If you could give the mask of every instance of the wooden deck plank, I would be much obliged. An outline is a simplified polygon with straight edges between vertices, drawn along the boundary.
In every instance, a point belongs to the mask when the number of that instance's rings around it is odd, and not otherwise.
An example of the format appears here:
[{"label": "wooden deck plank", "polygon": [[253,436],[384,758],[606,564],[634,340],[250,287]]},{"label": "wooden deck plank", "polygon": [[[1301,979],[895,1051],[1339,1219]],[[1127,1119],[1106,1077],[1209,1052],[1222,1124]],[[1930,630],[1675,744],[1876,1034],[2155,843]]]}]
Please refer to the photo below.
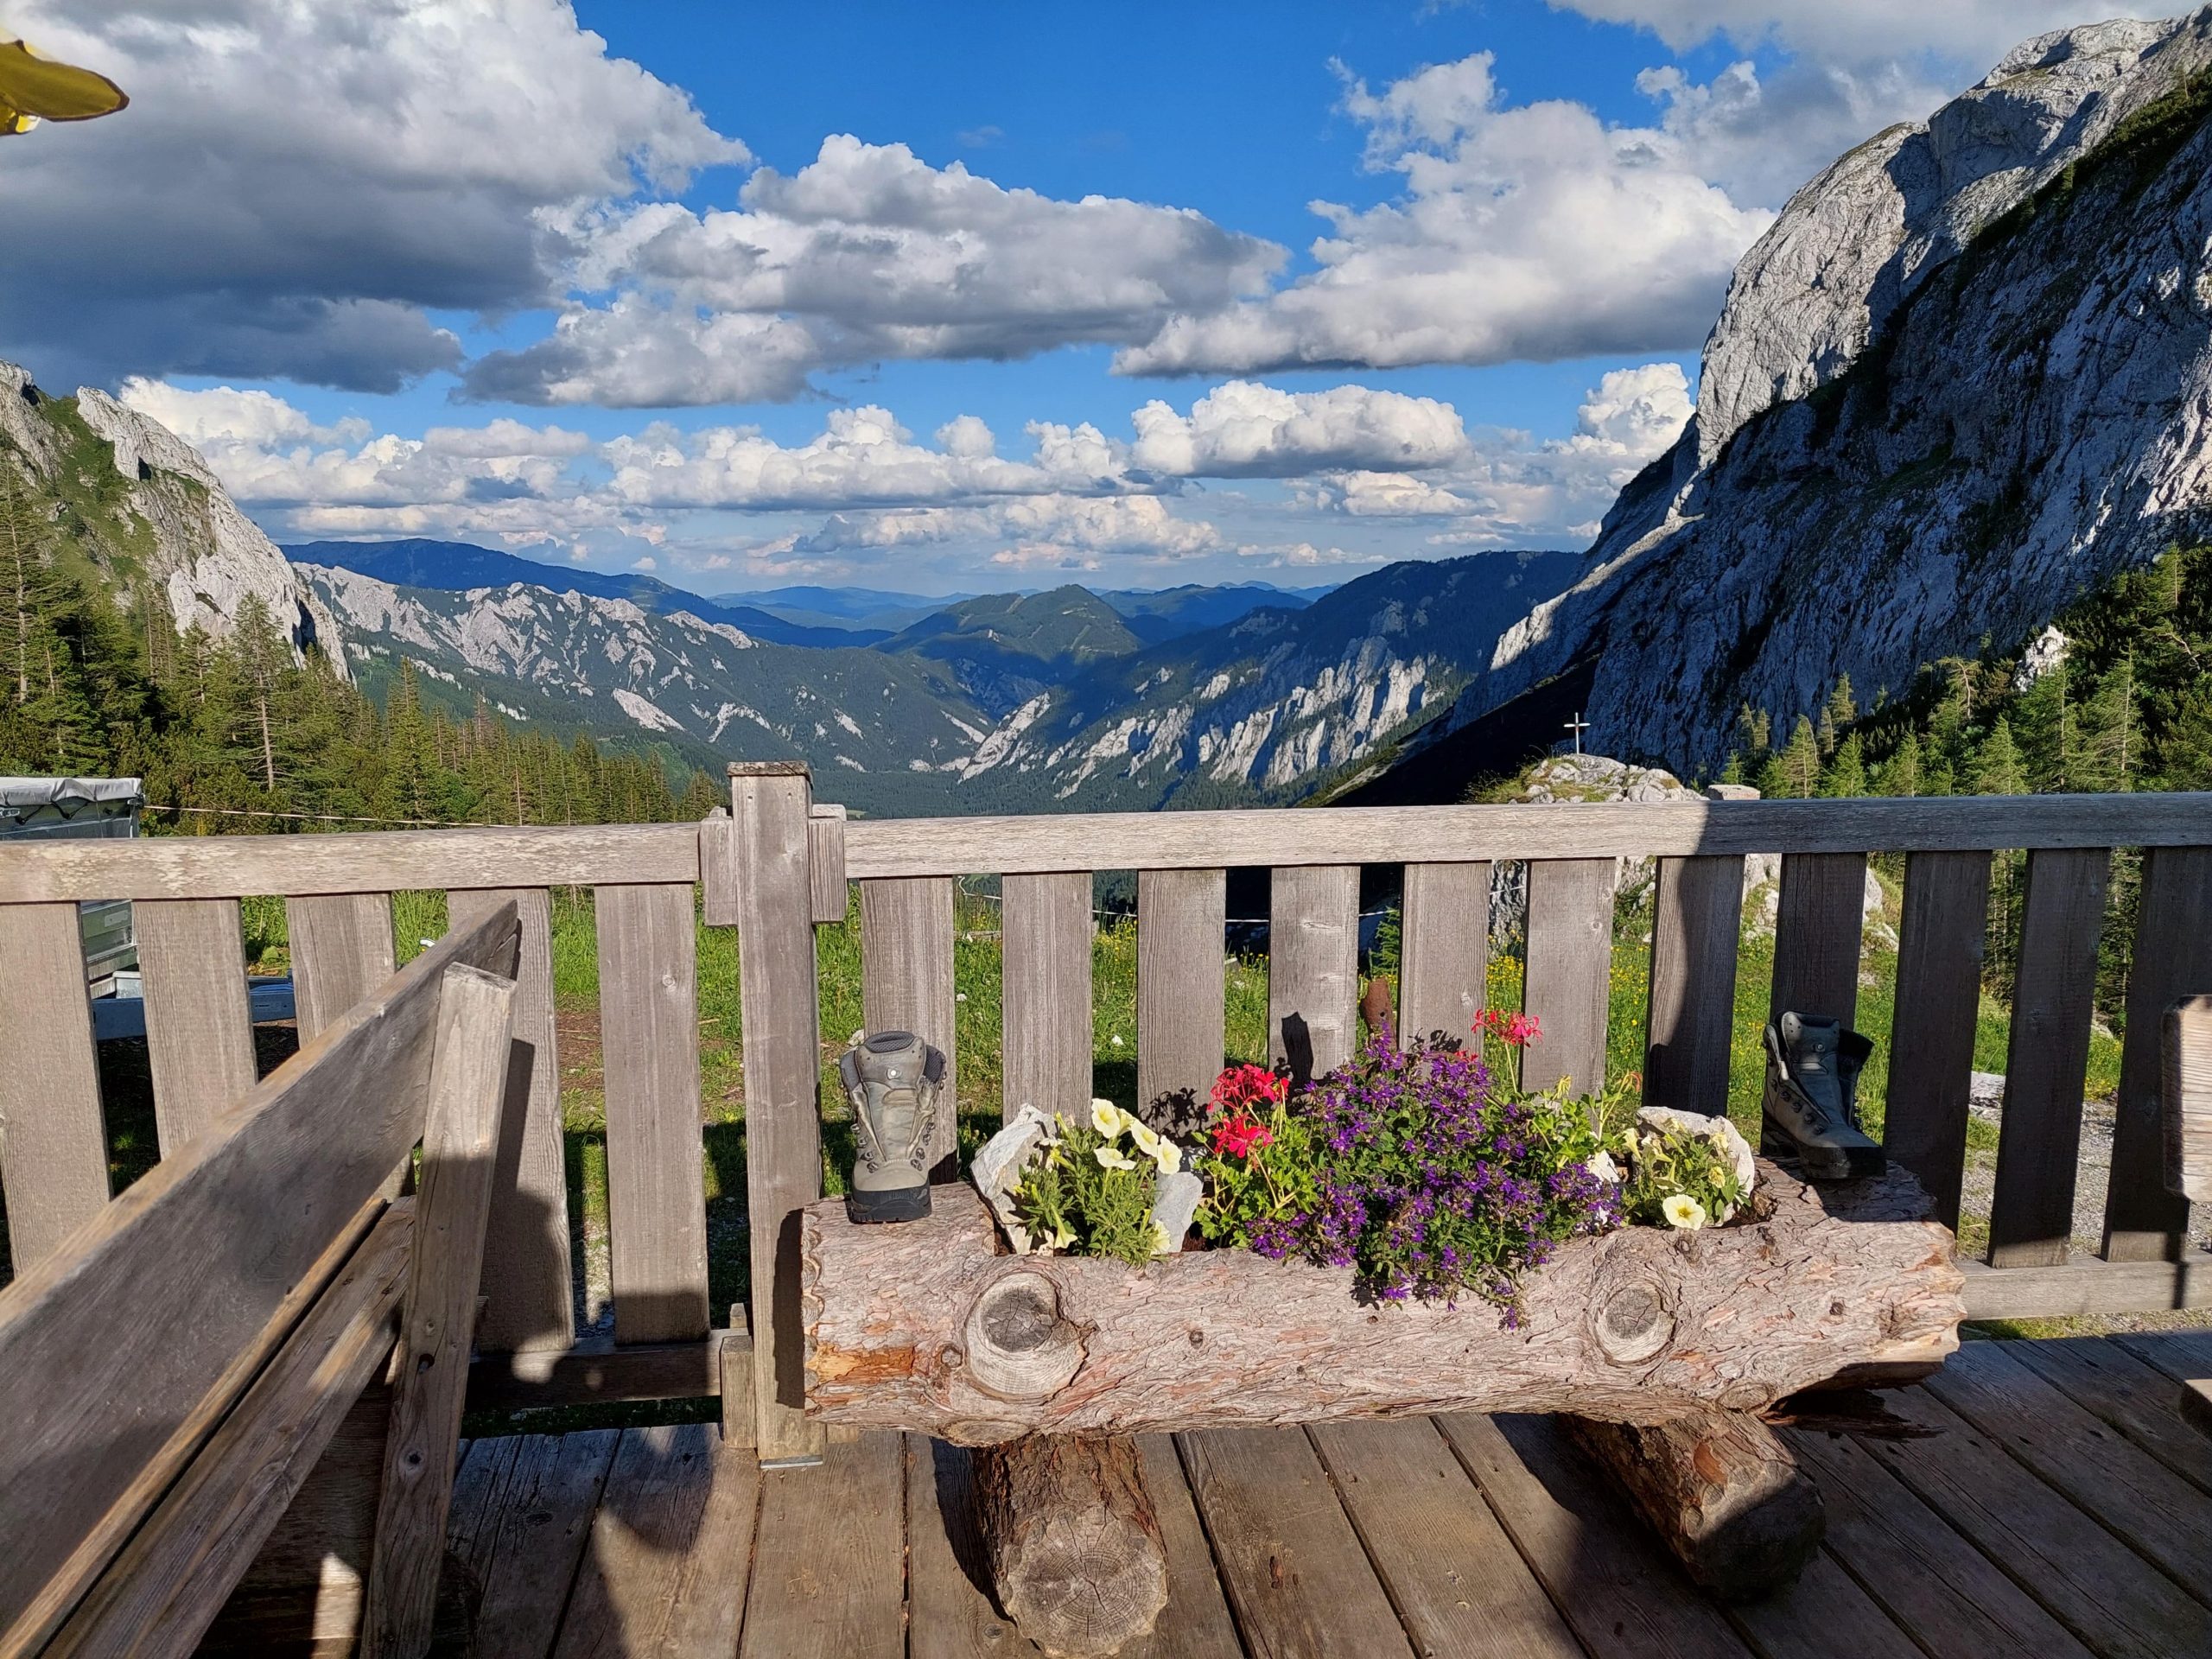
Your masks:
[{"label": "wooden deck plank", "polygon": [[863,1020],[869,1032],[899,1029],[912,1033],[945,1054],[945,1070],[931,1136],[931,1163],[933,1180],[950,1179],[956,1146],[958,1068],[956,991],[954,975],[956,885],[950,876],[861,883]]},{"label": "wooden deck plank", "polygon": [[497,1498],[500,1505],[485,1546],[470,1659],[544,1659],[551,1647],[594,1521],[595,1509],[624,1431],[608,1429],[522,1437]]},{"label": "wooden deck plank", "polygon": [[1923,1659],[1923,1650],[1828,1553],[1815,1554],[1795,1583],[1767,1597],[1731,1606],[1730,1615],[1764,1659]]},{"label": "wooden deck plank", "polygon": [[1488,1499],[1503,1526],[1566,1620],[1595,1659],[1718,1659],[1750,1652],[1721,1611],[1697,1592],[1657,1541],[1548,1418],[1488,1418],[1459,1413],[1434,1420],[1446,1439]]},{"label": "wooden deck plank", "polygon": [[2176,1379],[2112,1341],[2094,1337],[2007,1343],[2005,1350],[2087,1411],[2147,1451],[2202,1491],[2212,1495],[2212,1440],[2183,1417],[2177,1404]]},{"label": "wooden deck plank", "polygon": [[1565,1078],[1576,1094],[1596,1094],[1604,1084],[1607,1050],[1611,960],[1617,874],[1612,859],[1531,861],[1528,868],[1528,911],[1523,1010],[1539,1019],[1541,1034],[1521,1050],[1520,1080],[1523,1090],[1548,1089]]},{"label": "wooden deck plank", "polygon": [[1784,1440],[1818,1485],[1827,1513],[1826,1548],[1895,1621],[1947,1659],[2012,1659],[2027,1653],[2041,1659],[2091,1659],[2089,1650],[1975,1547],[1957,1533],[1858,1442],[1844,1435],[1784,1431]]},{"label": "wooden deck plank", "polygon": [[551,971],[550,894],[544,889],[454,889],[448,894],[452,926],[461,926],[512,899],[522,927],[512,1032],[519,1052],[501,1117],[498,1171],[486,1242],[482,1290],[487,1300],[476,1328],[477,1344],[483,1352],[568,1348],[575,1338],[560,1085]]},{"label": "wooden deck plank", "polygon": [[723,1445],[711,1423],[635,1428],[624,1432],[601,1492],[584,1557],[554,1649],[554,1659],[711,1659],[736,1652],[762,1476],[751,1453]]},{"label": "wooden deck plank", "polygon": [[1933,1199],[1936,1219],[1956,1228],[1967,1146],[1969,1089],[1985,951],[1991,859],[1986,853],[1916,853],[1908,857],[1897,957],[1895,1014],[1883,1137],[1890,1155],[1914,1173]]},{"label": "wooden deck plank", "polygon": [[0,906],[0,954],[10,978],[6,1019],[0,1019],[0,1127],[5,1127],[7,1156],[0,1164],[14,1273],[18,1281],[81,1224],[104,1209],[110,1197],[106,1144],[79,913],[74,903]]},{"label": "wooden deck plank", "polygon": [[2179,1654],[2212,1653],[2212,1614],[2110,1531],[2005,1453],[1998,1441],[1945,1407],[1923,1387],[1888,1395],[1888,1404],[1900,1415],[1935,1433],[1923,1439],[1866,1442],[1869,1452],[1959,1533],[1968,1539],[2079,1638],[2106,1659],[2172,1659]]},{"label": "wooden deck plank", "polygon": [[1465,1039],[1471,1031],[1475,1017],[1486,1005],[1491,867],[1488,862],[1408,864],[1404,867],[1398,1027],[1402,1043],[1440,1031]]},{"label": "wooden deck plank", "polygon": [[1945,1406],[1974,1425],[2024,1465],[2202,1598],[2212,1599],[2212,1509],[2197,1489],[2082,1408],[2008,1351],[2014,1344],[1999,1342],[1969,1342],[1923,1386]]},{"label": "wooden deck plank", "polygon": [[1006,877],[1003,883],[1002,1115],[1010,1116],[1026,1103],[1080,1122],[1092,1096],[1092,879],[1089,872]]},{"label": "wooden deck plank", "polygon": [[1728,1089],[1734,1002],[1743,912],[1744,859],[1717,856],[1660,860],[1657,871],[1647,1027],[1643,1100],[1648,1104],[1713,1114],[1725,1113]]},{"label": "wooden deck plank", "polygon": [[1424,1659],[1580,1659],[1582,1648],[1502,1529],[1486,1502],[1429,1419],[1402,1419],[1315,1425],[1307,1431],[1338,1490],[1340,1499],[1402,1623]]},{"label": "wooden deck plank", "polygon": [[1225,1047],[1225,870],[1140,870],[1138,876],[1137,1049],[1138,1102],[1147,1107],[1161,1096],[1188,1090],[1202,1103],[1223,1067]]},{"label": "wooden deck plank", "polygon": [[2091,849],[2039,851],[2030,855],[2008,1049],[2005,1096],[1991,1208],[1988,1262],[1996,1268],[2063,1264],[2069,1250],[2099,949],[2110,861],[2108,850]]},{"label": "wooden deck plank", "polygon": [[680,1341],[703,1338],[709,1327],[707,1260],[693,893],[689,884],[602,887],[595,892],[596,934],[600,950],[610,1255],[616,1340],[624,1343]]},{"label": "wooden deck plank", "polygon": [[[483,1585],[492,1560],[514,1468],[527,1436],[507,1435],[471,1440],[456,1464],[453,1498],[448,1511],[443,1595],[463,1602],[472,1621],[481,1601]],[[376,1472],[381,1474],[381,1448]]]},{"label": "wooden deck plank", "polygon": [[836,1655],[842,1659],[900,1659],[905,1651],[903,1543],[904,1437],[895,1433],[871,1433],[855,1441],[830,1444],[821,1468],[767,1471],[763,1477],[763,1495],[740,1652],[752,1659],[786,1659],[787,1655]]},{"label": "wooden deck plank", "polygon": [[1287,1057],[1294,1079],[1319,1077],[1348,1059],[1357,1042],[1358,867],[1346,866],[1279,866],[1271,873],[1268,1039],[1272,1054]]},{"label": "wooden deck plank", "polygon": [[[988,1580],[969,1507],[970,1463],[967,1451],[918,1435],[907,1436],[908,1599],[909,1659],[997,1659],[1003,1655],[1039,1653],[995,1607],[984,1586]],[[1173,1444],[1163,1434],[1139,1437],[1140,1453],[1165,1545],[1169,1574],[1169,1599],[1152,1634],[1122,1648],[1120,1659],[1211,1659],[1241,1653],[1235,1628]]]},{"label": "wooden deck plank", "polygon": [[258,1078],[244,956],[239,901],[232,898],[197,900],[142,901],[134,906],[133,925],[143,979],[146,1033],[160,1151],[165,1158],[203,1130],[218,1113],[251,1090]]},{"label": "wooden deck plank", "polygon": [[1369,1659],[1411,1653],[1406,1635],[1311,1444],[1302,1433],[1266,1429],[1205,1431],[1178,1436],[1185,1470],[1249,1654],[1255,1659],[1321,1659],[1338,1655]]}]

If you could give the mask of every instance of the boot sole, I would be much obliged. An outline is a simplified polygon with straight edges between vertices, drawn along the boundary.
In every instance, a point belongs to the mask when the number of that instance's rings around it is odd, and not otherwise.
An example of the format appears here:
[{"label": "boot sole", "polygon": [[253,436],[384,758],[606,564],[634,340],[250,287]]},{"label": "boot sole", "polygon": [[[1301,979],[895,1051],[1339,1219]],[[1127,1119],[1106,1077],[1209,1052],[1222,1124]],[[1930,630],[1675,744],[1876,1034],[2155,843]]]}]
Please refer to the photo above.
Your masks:
[{"label": "boot sole", "polygon": [[931,1214],[930,1188],[925,1184],[917,1186],[865,1191],[855,1190],[847,1195],[848,1218],[855,1224],[874,1224],[906,1222],[925,1218]]},{"label": "boot sole", "polygon": [[1803,1147],[1770,1118],[1763,1116],[1759,1149],[1761,1155],[1777,1161],[1786,1160],[1796,1164],[1801,1178],[1809,1182],[1834,1182],[1876,1178],[1886,1173],[1887,1160],[1883,1147],[1829,1148],[1815,1153]]}]

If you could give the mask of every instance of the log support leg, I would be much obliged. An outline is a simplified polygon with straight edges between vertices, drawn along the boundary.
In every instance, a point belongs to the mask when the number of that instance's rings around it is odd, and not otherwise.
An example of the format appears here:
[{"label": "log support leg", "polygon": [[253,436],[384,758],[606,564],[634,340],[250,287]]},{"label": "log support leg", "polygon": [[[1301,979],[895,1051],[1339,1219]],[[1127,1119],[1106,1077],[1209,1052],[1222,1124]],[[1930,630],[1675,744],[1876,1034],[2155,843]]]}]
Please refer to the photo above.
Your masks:
[{"label": "log support leg", "polygon": [[1133,1439],[1034,1434],[974,1450],[972,1469],[976,1526],[1001,1606],[1025,1636],[1049,1654],[1087,1659],[1113,1654],[1127,1643],[1149,1632],[1166,1600],[1167,1577],[1164,1547]]},{"label": "log support leg", "polygon": [[1792,1583],[1821,1545],[1826,1518],[1819,1491],[1768,1426],[1752,1414],[1715,1409],[1645,1427],[1568,1415],[1563,1419],[1573,1437],[1625,1490],[1696,1582],[1727,1600],[1753,1599]]}]

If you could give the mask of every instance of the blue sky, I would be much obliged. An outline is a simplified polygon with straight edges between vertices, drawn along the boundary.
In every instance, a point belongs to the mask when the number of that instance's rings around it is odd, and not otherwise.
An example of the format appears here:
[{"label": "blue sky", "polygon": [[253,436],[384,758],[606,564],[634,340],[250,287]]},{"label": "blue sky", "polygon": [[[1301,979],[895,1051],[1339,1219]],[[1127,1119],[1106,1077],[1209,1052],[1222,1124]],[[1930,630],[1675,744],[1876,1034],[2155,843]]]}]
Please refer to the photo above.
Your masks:
[{"label": "blue sky", "polygon": [[60,0],[23,0],[5,18],[35,44],[111,73],[134,97],[122,117],[10,143],[0,175],[0,350],[51,388],[105,384],[197,443],[238,499],[280,540],[438,535],[723,591],[803,580],[924,589],[1344,579],[1389,559],[1586,543],[1617,488],[1672,442],[1693,410],[1697,353],[1733,264],[1798,184],[1847,146],[1964,88],[2021,37],[2086,16],[2051,0],[1468,0],[1468,3],[773,8],[508,0],[118,0],[89,22]]}]

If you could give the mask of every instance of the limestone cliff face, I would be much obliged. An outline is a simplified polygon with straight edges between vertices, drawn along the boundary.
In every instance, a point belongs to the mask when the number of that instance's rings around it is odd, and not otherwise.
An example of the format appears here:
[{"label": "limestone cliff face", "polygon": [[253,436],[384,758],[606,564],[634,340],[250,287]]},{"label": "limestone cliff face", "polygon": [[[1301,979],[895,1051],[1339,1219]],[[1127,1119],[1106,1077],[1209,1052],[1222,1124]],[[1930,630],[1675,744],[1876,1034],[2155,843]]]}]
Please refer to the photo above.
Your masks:
[{"label": "limestone cliff face", "polygon": [[1452,715],[1460,724],[1571,664],[1595,660],[1592,735],[1608,748],[1700,769],[1722,758],[1740,702],[1792,718],[1847,672],[1862,694],[1903,686],[1934,657],[2024,643],[2072,596],[2173,542],[2212,533],[2212,8],[2171,22],[2099,24],[2032,40],[1923,126],[1893,128],[1844,157],[1804,188],[1740,265],[1706,354],[1698,414],[1675,448],[1628,487],[1606,519],[1587,578],[1501,639],[1490,675]]},{"label": "limestone cliff face", "polygon": [[181,632],[195,625],[219,637],[231,630],[245,595],[258,594],[297,645],[319,640],[338,673],[346,673],[340,630],[331,613],[265,535],[237,506],[195,450],[162,425],[93,388],[81,388],[73,398],[49,398],[16,365],[0,362],[0,467],[50,513],[59,536],[105,572],[126,602],[140,578],[159,586]]}]

